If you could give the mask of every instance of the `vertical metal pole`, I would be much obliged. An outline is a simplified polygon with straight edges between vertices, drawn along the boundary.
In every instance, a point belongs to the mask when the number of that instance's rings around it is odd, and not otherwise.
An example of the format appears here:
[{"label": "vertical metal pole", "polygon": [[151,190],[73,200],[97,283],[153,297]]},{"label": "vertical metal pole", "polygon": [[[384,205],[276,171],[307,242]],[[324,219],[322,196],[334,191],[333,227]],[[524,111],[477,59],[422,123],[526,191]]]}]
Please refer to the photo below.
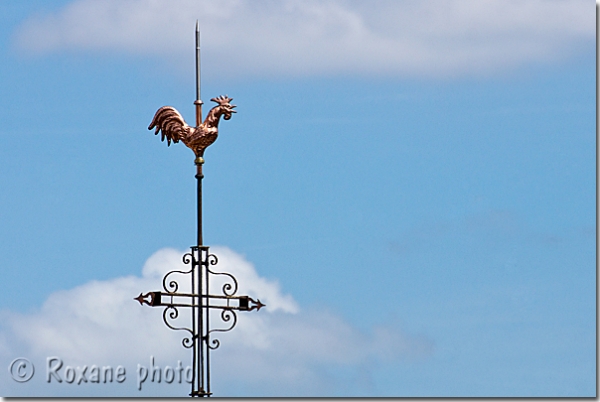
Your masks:
[{"label": "vertical metal pole", "polygon": [[[192,374],[192,390],[190,396],[194,397],[195,385],[195,381],[198,375],[197,365],[199,360],[197,358],[199,353],[198,347],[201,347],[201,343],[199,343],[199,339],[194,335],[198,333],[198,324],[196,318],[199,301],[196,297],[192,297],[192,323],[193,339]],[[192,246],[192,295],[197,294],[197,279],[198,255],[197,250]]]},{"label": "vertical metal pole", "polygon": [[210,390],[210,336],[209,316],[210,312],[209,305],[209,271],[208,273],[209,265],[209,248],[205,246],[206,252],[206,264],[204,268],[205,269],[206,277],[205,285],[206,289],[206,294],[205,329],[206,333],[205,337],[206,353],[205,361],[206,379],[206,392],[210,395],[211,391]]},{"label": "vertical metal pole", "polygon": [[202,224],[202,181],[203,177],[202,166],[204,162],[203,158],[200,156],[196,158],[195,162],[197,169],[196,175],[197,183],[197,246],[199,247],[203,245]]},{"label": "vertical metal pole", "polygon": [[[197,237],[198,265],[193,269],[197,270],[197,287],[196,285],[198,306],[196,310],[194,319],[197,323],[197,329],[195,333],[199,349],[194,351],[194,358],[196,365],[196,377],[194,377],[196,392],[201,393],[206,392],[204,381],[205,371],[204,361],[205,357],[205,346],[206,342],[205,331],[207,331],[204,321],[205,307],[209,301],[204,296],[204,287],[208,280],[205,276],[205,272],[208,255],[202,246],[203,242],[202,233],[202,182],[203,176],[202,169],[202,165],[204,161],[201,156],[197,156],[195,162],[197,169],[196,177],[197,181]],[[200,394],[196,394],[196,396],[205,396]]]},{"label": "vertical metal pole", "polygon": [[198,276],[199,280],[198,294],[200,295],[199,299],[198,320],[199,324],[198,339],[200,346],[200,354],[198,362],[198,366],[197,389],[200,392],[204,392],[204,346],[205,348],[203,319],[204,307],[203,287],[204,277],[204,265],[206,260],[204,250],[198,247],[200,260]]},{"label": "vertical metal pole", "polygon": [[[197,191],[197,245],[199,261],[197,276],[198,306],[195,319],[197,323],[197,339],[199,350],[195,350],[196,370],[196,374],[195,381],[197,396],[210,396],[208,380],[205,383],[205,378],[208,378],[208,363],[205,367],[205,358],[208,362],[208,307],[208,274],[207,270],[208,262],[208,249],[203,247],[202,220],[202,185],[203,173],[202,168],[204,161],[203,156],[203,152],[196,152],[196,156],[195,163],[196,167]],[[196,28],[196,98],[194,102],[196,106],[196,126],[201,126],[202,119],[201,80],[200,37],[199,21],[197,19]]]},{"label": "vertical metal pole", "polygon": [[[196,106],[196,125],[199,126],[202,122],[202,103],[200,86],[201,88],[201,70],[200,47],[200,35],[199,22],[197,19],[196,28],[196,99],[194,103]],[[203,172],[202,174],[203,155],[196,152],[196,158],[195,163],[197,167],[196,179],[197,179],[197,195],[198,227],[197,246],[203,246],[202,229],[202,184]]]}]

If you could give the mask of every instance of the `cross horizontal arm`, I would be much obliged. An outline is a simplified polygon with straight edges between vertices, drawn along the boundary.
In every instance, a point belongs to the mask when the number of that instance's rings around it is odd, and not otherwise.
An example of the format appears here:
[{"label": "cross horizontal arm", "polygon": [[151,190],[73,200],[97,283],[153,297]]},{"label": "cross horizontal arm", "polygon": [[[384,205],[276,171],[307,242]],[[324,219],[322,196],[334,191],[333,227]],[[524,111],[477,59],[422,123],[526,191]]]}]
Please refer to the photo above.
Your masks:
[{"label": "cross horizontal arm", "polygon": [[[216,309],[248,311],[259,310],[265,306],[259,299],[255,300],[248,296],[234,296],[212,295],[200,295],[188,293],[165,293],[158,291],[155,291],[144,294],[140,293],[140,295],[133,299],[138,301],[141,305],[146,304],[152,307],[160,306],[169,307],[203,307]],[[173,297],[189,297],[207,299],[219,299],[227,301],[227,305],[222,305],[198,304],[193,302],[189,303],[173,303]],[[232,299],[237,299],[239,304],[236,306],[230,306],[228,301]],[[170,302],[163,302],[162,297],[170,298]]]}]

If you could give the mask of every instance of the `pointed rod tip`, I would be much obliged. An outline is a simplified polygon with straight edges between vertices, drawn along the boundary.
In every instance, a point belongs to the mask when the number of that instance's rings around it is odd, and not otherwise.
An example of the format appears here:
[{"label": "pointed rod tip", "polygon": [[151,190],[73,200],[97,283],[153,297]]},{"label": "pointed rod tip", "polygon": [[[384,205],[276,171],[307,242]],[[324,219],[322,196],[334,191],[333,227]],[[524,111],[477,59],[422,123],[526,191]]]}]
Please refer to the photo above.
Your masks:
[{"label": "pointed rod tip", "polygon": [[199,32],[199,21],[197,18],[196,25],[196,32]]}]

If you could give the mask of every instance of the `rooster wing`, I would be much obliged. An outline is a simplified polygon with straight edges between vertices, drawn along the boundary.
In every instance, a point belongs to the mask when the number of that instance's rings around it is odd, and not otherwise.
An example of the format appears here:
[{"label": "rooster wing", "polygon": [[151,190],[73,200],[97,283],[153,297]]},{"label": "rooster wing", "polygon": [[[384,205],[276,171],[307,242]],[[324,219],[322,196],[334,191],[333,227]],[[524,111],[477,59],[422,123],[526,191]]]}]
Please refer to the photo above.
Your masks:
[{"label": "rooster wing", "polygon": [[164,106],[157,111],[151,123],[148,128],[150,130],[155,128],[155,134],[161,132],[161,141],[167,140],[168,147],[172,141],[177,144],[181,139],[185,142],[194,129],[186,123],[180,113],[174,108],[170,106]]}]

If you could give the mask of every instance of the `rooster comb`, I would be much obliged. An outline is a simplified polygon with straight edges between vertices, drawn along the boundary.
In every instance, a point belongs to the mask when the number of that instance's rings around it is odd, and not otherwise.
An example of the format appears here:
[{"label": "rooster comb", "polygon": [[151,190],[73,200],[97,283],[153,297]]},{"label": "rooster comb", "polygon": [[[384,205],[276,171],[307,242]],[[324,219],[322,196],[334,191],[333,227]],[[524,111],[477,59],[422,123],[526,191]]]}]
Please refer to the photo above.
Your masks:
[{"label": "rooster comb", "polygon": [[215,102],[222,106],[226,106],[225,105],[233,107],[235,107],[229,103],[233,100],[233,98],[229,98],[226,94],[225,96],[221,95],[221,96],[214,98],[211,99],[211,101]]}]

